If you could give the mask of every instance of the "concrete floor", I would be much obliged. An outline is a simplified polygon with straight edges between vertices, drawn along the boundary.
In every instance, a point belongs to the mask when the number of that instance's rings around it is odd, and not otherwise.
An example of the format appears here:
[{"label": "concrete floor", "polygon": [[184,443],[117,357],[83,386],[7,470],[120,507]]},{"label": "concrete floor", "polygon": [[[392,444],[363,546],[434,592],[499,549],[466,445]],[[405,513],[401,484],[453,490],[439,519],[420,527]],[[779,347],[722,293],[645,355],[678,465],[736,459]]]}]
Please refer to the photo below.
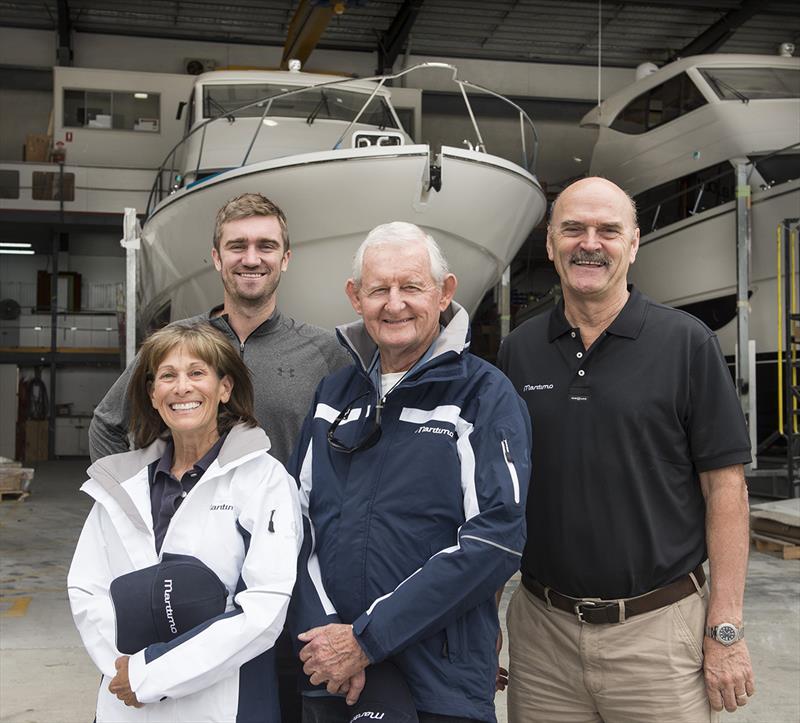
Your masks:
[{"label": "concrete floor", "polygon": [[[31,497],[22,502],[4,501],[0,504],[0,717],[1,723],[85,723],[93,719],[95,697],[100,677],[82,647],[70,615],[65,588],[66,575],[78,534],[91,502],[77,490],[84,479],[85,461],[63,461],[38,464]],[[751,552],[745,614],[748,641],[756,673],[757,694],[746,707],[737,712],[731,723],[798,723],[800,719],[800,561],[784,561],[761,553]],[[498,721],[505,723],[505,692],[497,696]],[[513,580],[505,589],[503,609],[519,580]]]}]

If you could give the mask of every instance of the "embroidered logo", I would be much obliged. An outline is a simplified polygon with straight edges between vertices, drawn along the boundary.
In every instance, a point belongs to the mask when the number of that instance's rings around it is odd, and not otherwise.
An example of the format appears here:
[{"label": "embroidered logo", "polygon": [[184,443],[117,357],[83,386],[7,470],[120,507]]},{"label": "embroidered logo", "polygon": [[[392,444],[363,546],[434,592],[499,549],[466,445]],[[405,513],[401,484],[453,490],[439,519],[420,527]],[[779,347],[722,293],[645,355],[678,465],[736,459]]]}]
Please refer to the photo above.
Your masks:
[{"label": "embroidered logo", "polygon": [[171,604],[171,594],[173,587],[173,583],[172,579],[164,579],[164,596],[165,612],[171,633],[175,636],[178,632],[178,630],[174,620],[174,616]]},{"label": "embroidered logo", "polygon": [[278,367],[276,370],[279,376],[283,377],[287,376],[290,378],[295,378],[295,372],[294,368],[290,367],[287,370],[282,367]]},{"label": "embroidered logo", "polygon": [[550,390],[554,389],[554,384],[550,383],[546,383],[544,384],[537,384],[533,385],[529,384],[524,385],[522,391],[524,392],[539,391],[546,390]]},{"label": "embroidered logo", "polygon": [[440,427],[436,427],[423,425],[418,428],[414,433],[415,434],[427,433],[440,435],[444,434],[452,438],[454,437],[454,433],[450,430]]},{"label": "embroidered logo", "polygon": [[229,504],[212,504],[209,508],[210,511],[227,510],[233,510],[233,506]]}]

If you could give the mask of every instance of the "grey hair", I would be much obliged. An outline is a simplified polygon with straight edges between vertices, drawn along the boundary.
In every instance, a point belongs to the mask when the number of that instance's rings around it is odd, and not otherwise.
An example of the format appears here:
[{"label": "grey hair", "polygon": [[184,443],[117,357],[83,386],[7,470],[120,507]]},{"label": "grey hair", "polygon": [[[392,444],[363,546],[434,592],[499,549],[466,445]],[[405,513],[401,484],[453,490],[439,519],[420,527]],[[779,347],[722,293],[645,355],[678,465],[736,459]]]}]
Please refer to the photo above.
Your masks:
[{"label": "grey hair", "polygon": [[352,274],[353,281],[358,288],[361,283],[364,256],[367,249],[374,246],[386,244],[397,245],[404,245],[415,242],[422,242],[426,246],[429,256],[431,276],[440,287],[449,272],[449,266],[437,242],[419,227],[408,222],[396,221],[377,226],[371,230],[354,255]]}]

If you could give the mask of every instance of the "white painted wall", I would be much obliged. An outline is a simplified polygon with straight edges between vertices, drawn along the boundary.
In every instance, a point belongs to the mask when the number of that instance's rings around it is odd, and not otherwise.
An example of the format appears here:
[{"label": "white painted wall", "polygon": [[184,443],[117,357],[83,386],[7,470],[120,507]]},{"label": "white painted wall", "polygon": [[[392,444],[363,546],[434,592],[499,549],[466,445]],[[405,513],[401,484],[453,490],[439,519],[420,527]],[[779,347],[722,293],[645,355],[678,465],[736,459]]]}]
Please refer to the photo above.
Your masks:
[{"label": "white painted wall", "polygon": [[[179,100],[188,98],[195,78],[184,74],[152,73],[77,67],[54,67],[54,142],[65,141],[68,162],[83,165],[107,165],[132,168],[157,168],[174,145],[183,136],[184,122],[175,118]],[[64,128],[63,123],[63,88],[109,90],[155,93],[160,94],[160,132],[142,132],[93,128]],[[67,132],[72,134],[72,141],[67,141]]]}]

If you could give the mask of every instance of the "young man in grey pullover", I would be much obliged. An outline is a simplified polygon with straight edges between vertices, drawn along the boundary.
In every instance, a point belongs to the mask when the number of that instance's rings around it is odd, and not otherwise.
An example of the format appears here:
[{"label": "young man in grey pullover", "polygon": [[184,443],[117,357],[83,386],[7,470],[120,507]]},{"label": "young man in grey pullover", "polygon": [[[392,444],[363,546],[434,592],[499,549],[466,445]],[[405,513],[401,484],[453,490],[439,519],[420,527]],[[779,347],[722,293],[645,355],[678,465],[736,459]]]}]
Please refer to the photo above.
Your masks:
[{"label": "young man in grey pullover", "polygon": [[[311,403],[317,384],[325,375],[353,362],[331,333],[283,315],[277,308],[277,290],[281,275],[287,268],[291,255],[285,216],[279,207],[260,194],[245,194],[228,202],[218,213],[214,234],[212,257],[224,286],[224,304],[194,318],[206,319],[228,336],[240,352],[253,377],[256,417],[271,441],[271,454],[285,465]],[[90,454],[93,462],[103,456],[128,450],[128,424],[127,387],[133,365],[129,365],[96,408],[89,430]]]}]

